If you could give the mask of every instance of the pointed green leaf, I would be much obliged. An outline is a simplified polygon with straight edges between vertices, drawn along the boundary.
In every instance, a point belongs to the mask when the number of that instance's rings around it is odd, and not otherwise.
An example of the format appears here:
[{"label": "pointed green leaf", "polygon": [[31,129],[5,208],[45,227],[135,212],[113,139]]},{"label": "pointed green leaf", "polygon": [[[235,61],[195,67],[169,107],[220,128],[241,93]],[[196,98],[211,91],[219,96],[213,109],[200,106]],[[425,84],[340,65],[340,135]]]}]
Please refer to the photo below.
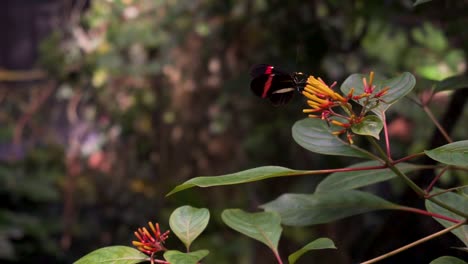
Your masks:
[{"label": "pointed green leaf", "polygon": [[97,263],[114,264],[131,264],[149,261],[149,257],[136,249],[131,247],[123,246],[109,246],[111,247],[106,247],[95,250],[79,259],[73,264],[93,264]]},{"label": "pointed green leaf", "polygon": [[[317,186],[315,191],[316,193],[354,189],[384,181],[394,178],[396,176],[393,171],[387,168],[383,169],[377,169],[353,171],[332,173],[321,181]],[[418,165],[414,165],[407,163],[400,163],[395,166],[404,173],[410,172],[419,169]],[[372,167],[381,165],[382,164],[374,160],[351,165],[348,169]]]},{"label": "pointed green leaf", "polygon": [[280,216],[275,212],[267,212],[249,213],[239,209],[225,209],[221,215],[223,222],[231,228],[268,246],[273,252],[277,252],[278,243],[282,230]]},{"label": "pointed green leaf", "polygon": [[[383,79],[376,76],[374,78],[374,82],[373,82],[376,87],[374,93],[376,93],[380,91],[386,87],[390,88],[387,93],[380,98],[384,101],[380,102],[378,106],[372,110],[372,111],[378,115],[381,115],[381,113],[386,111],[391,105],[406,95],[413,89],[416,83],[415,77],[411,73],[405,72],[400,75],[396,77],[389,79]],[[354,88],[354,95],[358,95],[364,93],[364,88],[363,84],[362,79],[365,78],[369,81],[369,75],[357,74],[352,74],[343,82],[340,88],[343,94],[347,95],[351,90],[351,88]],[[356,102],[363,106],[365,99],[356,100]]]},{"label": "pointed green leaf", "polygon": [[288,258],[289,264],[294,264],[301,256],[307,252],[312,250],[325,249],[336,249],[336,247],[331,239],[327,238],[319,238],[309,243],[302,248],[295,252],[291,254]]},{"label": "pointed green leaf", "polygon": [[468,263],[458,258],[451,256],[443,256],[436,259],[429,263],[432,264],[468,264]]},{"label": "pointed green leaf", "polygon": [[331,132],[324,121],[319,119],[306,118],[295,123],[292,128],[292,134],[295,141],[301,146],[310,151],[322,154],[358,157],[363,158],[373,158],[373,155],[365,150],[345,142]]},{"label": "pointed green leaf", "polygon": [[450,165],[461,166],[468,166],[468,139],[463,141],[459,141],[455,142],[430,150],[426,150],[425,153],[431,158],[439,162]]},{"label": "pointed green leaf", "polygon": [[449,90],[454,90],[459,89],[468,88],[468,77],[464,75],[460,75],[456,76],[453,76],[445,79],[439,82],[435,85],[435,90],[433,91],[437,92]]},{"label": "pointed green leaf", "polygon": [[354,190],[346,190],[338,192],[332,192],[313,194],[284,194],[270,202],[260,206],[267,211],[274,211],[280,214],[283,224],[294,226],[303,226],[326,223],[346,217],[371,211],[383,209],[397,209],[398,206],[372,194]]},{"label": "pointed green leaf", "polygon": [[209,250],[199,250],[188,253],[181,252],[176,250],[169,250],[164,253],[164,257],[166,261],[170,262],[172,264],[195,264],[199,263],[199,261],[209,254]]},{"label": "pointed green leaf", "polygon": [[379,139],[379,135],[381,130],[382,130],[383,126],[382,120],[377,116],[373,115],[368,115],[363,118],[362,122],[355,124],[351,126],[351,130],[356,134],[361,135],[367,135],[372,136],[377,139]]},{"label": "pointed green leaf", "polygon": [[[451,192],[447,192],[449,193],[444,193],[435,197],[435,199],[461,211],[468,214],[468,198],[464,196]],[[427,211],[443,215],[459,220],[464,221],[463,217],[460,216],[446,209],[441,207],[434,203],[429,200],[426,200],[425,204]],[[459,228],[450,231],[454,234],[468,247],[468,225],[464,225]],[[454,225],[454,223],[438,218],[433,218],[438,222],[446,228]],[[434,188],[433,193],[437,193],[443,190],[440,189]]]},{"label": "pointed green leaf", "polygon": [[183,206],[178,208],[172,213],[170,217],[169,222],[171,229],[175,234],[185,245],[188,250],[191,244],[203,231],[206,227],[208,223],[210,216],[209,210],[205,208],[201,208],[201,209],[189,206]]},{"label": "pointed green leaf", "polygon": [[265,166],[242,171],[235,173],[218,176],[206,176],[193,178],[180,185],[177,186],[167,194],[167,196],[186,189],[191,188],[195,186],[202,187],[207,187],[229,185],[239,184],[262,180],[272,178],[284,176],[301,175],[309,174],[312,171],[294,170],[287,168],[276,166]]}]

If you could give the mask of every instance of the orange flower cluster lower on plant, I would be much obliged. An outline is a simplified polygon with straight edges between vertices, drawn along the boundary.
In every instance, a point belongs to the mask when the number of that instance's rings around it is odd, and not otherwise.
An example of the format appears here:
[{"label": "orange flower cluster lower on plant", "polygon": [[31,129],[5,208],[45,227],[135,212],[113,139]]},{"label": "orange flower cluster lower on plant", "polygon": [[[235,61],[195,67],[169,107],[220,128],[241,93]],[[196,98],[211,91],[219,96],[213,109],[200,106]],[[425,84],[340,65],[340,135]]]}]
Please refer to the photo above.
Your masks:
[{"label": "orange flower cluster lower on plant", "polygon": [[147,222],[152,232],[152,235],[146,227],[138,228],[138,230],[134,232],[135,236],[137,237],[139,241],[132,241],[132,243],[137,249],[146,254],[153,256],[157,252],[167,250],[164,246],[164,241],[168,238],[169,230],[161,234],[158,222],[154,226],[152,222]]}]

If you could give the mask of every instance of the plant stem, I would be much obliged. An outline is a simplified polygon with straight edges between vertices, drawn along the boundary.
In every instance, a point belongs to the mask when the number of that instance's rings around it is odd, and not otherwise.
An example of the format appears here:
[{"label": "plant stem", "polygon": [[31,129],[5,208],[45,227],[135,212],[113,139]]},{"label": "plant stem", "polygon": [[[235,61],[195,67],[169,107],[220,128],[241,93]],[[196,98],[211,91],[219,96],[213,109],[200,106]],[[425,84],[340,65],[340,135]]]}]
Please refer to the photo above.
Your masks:
[{"label": "plant stem", "polygon": [[407,156],[394,161],[393,160],[393,164],[399,163],[404,161],[419,157],[419,156],[423,156],[426,154],[423,152],[418,153],[412,154]]},{"label": "plant stem", "polygon": [[440,124],[433,114],[429,107],[425,104],[423,105],[423,109],[427,115],[428,115],[432,122],[433,122],[444,137],[449,143],[452,143],[453,141],[445,130]]},{"label": "plant stem", "polygon": [[459,223],[440,231],[423,238],[407,245],[395,250],[370,260],[360,263],[363,264],[371,264],[401,252],[415,246],[423,243],[436,237],[440,236],[453,230],[465,224],[466,224],[466,220]]},{"label": "plant stem", "polygon": [[368,138],[370,142],[374,147],[383,159],[388,167],[397,175],[404,180],[406,184],[416,192],[419,196],[424,197],[425,193],[422,189],[418,186],[408,177],[396,168],[392,162],[386,155],[385,153],[375,140],[371,137],[370,136],[366,137]]},{"label": "plant stem", "polygon": [[283,264],[283,263],[279,254],[278,251],[275,250],[274,253],[275,257],[277,260],[279,264]]},{"label": "plant stem", "polygon": [[[408,185],[412,189],[417,193],[420,197],[425,198],[426,194],[424,190],[422,189],[416,184],[406,175],[402,172],[396,167],[394,165],[388,158],[385,153],[376,141],[371,136],[367,136],[367,137],[371,143],[379,153],[386,163],[388,167]],[[443,208],[448,210],[452,212],[465,218],[468,218],[468,214],[450,206],[432,197],[427,198],[427,199]]]},{"label": "plant stem", "polygon": [[462,185],[464,186],[459,186],[451,188],[441,191],[440,192],[428,195],[426,195],[425,199],[433,197],[449,192],[459,189],[467,188],[468,186],[468,185]]},{"label": "plant stem", "polygon": [[397,209],[401,210],[416,213],[423,215],[432,216],[430,217],[439,218],[456,224],[461,222],[461,220],[456,219],[439,214],[415,208],[403,206],[402,206]]},{"label": "plant stem", "polygon": [[383,111],[380,113],[382,114],[382,118],[384,131],[385,142],[386,146],[387,156],[390,160],[392,160],[391,155],[391,150],[389,140],[388,128],[386,118],[385,112]]},{"label": "plant stem", "polygon": [[440,178],[448,169],[450,167],[446,166],[448,167],[443,168],[441,172],[437,175],[436,176],[429,185],[426,189],[426,196],[425,196],[427,199],[428,195],[433,188],[435,184]]}]

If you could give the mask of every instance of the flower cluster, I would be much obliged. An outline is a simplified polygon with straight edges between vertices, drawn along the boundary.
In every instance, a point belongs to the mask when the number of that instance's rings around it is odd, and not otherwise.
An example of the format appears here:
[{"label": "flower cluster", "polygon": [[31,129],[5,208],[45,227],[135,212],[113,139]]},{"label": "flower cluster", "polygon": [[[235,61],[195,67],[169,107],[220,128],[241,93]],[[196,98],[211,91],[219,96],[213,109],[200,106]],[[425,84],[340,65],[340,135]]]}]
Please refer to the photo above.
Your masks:
[{"label": "flower cluster", "polygon": [[[164,242],[168,237],[170,231],[167,231],[161,234],[159,225],[157,222],[154,226],[152,222],[147,222],[152,232],[152,235],[146,227],[138,228],[138,230],[134,232],[135,236],[137,237],[139,241],[132,241],[132,244],[140,251],[151,256],[151,262],[154,263],[153,257],[155,253],[167,250],[164,246]],[[156,263],[168,263],[166,262],[161,262],[156,259]]]},{"label": "flower cluster", "polygon": [[[370,72],[369,82],[363,77],[363,93],[358,95],[354,95],[355,88],[351,88],[347,95],[343,96],[333,90],[336,85],[336,82],[329,86],[320,78],[309,76],[302,93],[307,99],[307,103],[310,108],[304,109],[303,112],[308,114],[309,118],[320,118],[327,121],[328,123],[343,128],[332,133],[338,135],[346,133],[349,142],[353,143],[350,129],[353,125],[358,124],[362,121],[367,112],[373,109],[382,101],[381,97],[387,93],[389,88],[387,87],[374,94],[376,86],[373,83],[374,73]],[[359,101],[363,107],[360,113],[354,113],[349,100]],[[344,114],[337,112],[334,108],[339,108],[343,109]]]}]

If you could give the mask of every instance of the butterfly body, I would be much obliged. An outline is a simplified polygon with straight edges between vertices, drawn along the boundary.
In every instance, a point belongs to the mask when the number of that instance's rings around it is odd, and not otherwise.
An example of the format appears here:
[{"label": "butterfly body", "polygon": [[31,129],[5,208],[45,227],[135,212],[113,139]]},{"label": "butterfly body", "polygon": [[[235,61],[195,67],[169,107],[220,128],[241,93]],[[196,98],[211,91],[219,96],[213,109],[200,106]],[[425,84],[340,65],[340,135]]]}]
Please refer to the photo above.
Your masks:
[{"label": "butterfly body", "polygon": [[268,98],[274,105],[280,105],[288,103],[293,97],[295,92],[301,90],[305,84],[303,74],[298,72],[291,74],[276,68],[274,66],[266,64],[258,64],[251,67],[250,73],[252,80],[250,86],[254,94],[264,99]]}]

